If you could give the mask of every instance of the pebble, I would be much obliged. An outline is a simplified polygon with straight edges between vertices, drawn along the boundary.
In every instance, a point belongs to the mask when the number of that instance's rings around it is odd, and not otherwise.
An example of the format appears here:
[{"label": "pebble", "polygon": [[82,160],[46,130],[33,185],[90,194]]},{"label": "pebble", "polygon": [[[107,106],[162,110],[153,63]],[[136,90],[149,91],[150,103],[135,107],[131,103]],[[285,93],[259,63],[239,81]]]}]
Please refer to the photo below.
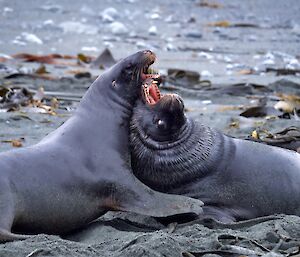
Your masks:
[{"label": "pebble", "polygon": [[213,77],[213,75],[210,71],[206,70],[202,70],[204,71],[201,71],[200,75],[202,76],[200,77]]},{"label": "pebble", "polygon": [[296,36],[300,36],[300,25],[298,24],[297,24],[293,26],[292,30],[293,34],[298,35]]},{"label": "pebble", "polygon": [[59,24],[59,27],[63,29],[64,33],[72,33],[83,34],[94,35],[98,33],[98,29],[96,26],[92,25],[82,24],[84,23],[73,21],[66,21]]},{"label": "pebble", "polygon": [[239,63],[234,63],[232,64],[227,64],[226,67],[227,70],[237,70],[250,69],[251,67],[247,65]]},{"label": "pebble", "polygon": [[111,42],[104,41],[103,44],[106,48],[110,48],[108,49],[114,48],[114,44]]},{"label": "pebble", "polygon": [[169,43],[165,46],[165,50],[170,51],[177,51],[177,49],[173,44]]},{"label": "pebble", "polygon": [[275,63],[274,59],[267,59],[263,61],[263,64],[266,65],[274,65]]},{"label": "pebble", "polygon": [[173,16],[171,15],[168,16],[163,20],[168,23],[172,23],[176,21],[175,20]]},{"label": "pebble", "polygon": [[206,59],[210,60],[214,58],[213,55],[209,54],[205,52],[201,51],[201,52],[197,54],[199,55],[197,56],[202,57]]},{"label": "pebble", "polygon": [[62,6],[58,5],[43,5],[45,6],[41,6],[40,8],[45,11],[53,12],[54,13],[61,12],[63,10]]},{"label": "pebble", "polygon": [[275,58],[274,54],[273,54],[270,52],[269,52],[263,56],[265,57],[263,58],[268,59],[274,59]]},{"label": "pebble", "polygon": [[109,23],[116,21],[114,20],[120,17],[119,14],[119,13],[115,8],[111,7],[110,7],[108,8],[107,8],[100,13],[100,17],[102,18],[102,21]]},{"label": "pebble", "polygon": [[46,20],[43,22],[44,27],[45,26],[50,26],[54,25],[54,21],[50,19]]},{"label": "pebble", "polygon": [[223,58],[224,62],[228,63],[232,63],[233,62],[232,58],[231,58],[228,56],[224,56]]},{"label": "pebble", "polygon": [[24,46],[28,43],[33,43],[41,45],[43,44],[43,42],[39,37],[34,34],[29,33],[25,32],[22,32],[21,35],[16,37],[12,42],[15,44],[21,45]]},{"label": "pebble", "polygon": [[3,53],[0,53],[0,58],[11,59],[13,59],[11,56]]},{"label": "pebble", "polygon": [[184,36],[188,38],[198,38],[196,39],[202,38],[202,33],[201,33],[197,31],[190,31],[184,34]]},{"label": "pebble", "polygon": [[137,47],[140,48],[145,48],[146,47],[146,43],[142,41],[137,41],[136,44]]},{"label": "pebble", "polygon": [[3,10],[4,13],[9,13],[14,11],[12,8],[8,7],[4,7]]},{"label": "pebble", "polygon": [[108,15],[116,19],[120,17],[118,16],[120,16],[118,11],[114,8],[112,7],[111,7],[104,9],[101,13],[101,15]]},{"label": "pebble", "polygon": [[147,49],[154,50],[156,47],[156,49],[159,47],[155,46],[154,46],[142,41],[137,41],[136,43],[136,47],[140,49]]},{"label": "pebble", "polygon": [[95,11],[91,8],[89,6],[83,5],[85,6],[82,6],[80,10],[83,14],[93,16],[95,15]]},{"label": "pebble", "polygon": [[154,13],[150,15],[150,19],[155,20],[160,19],[160,15],[158,13]]},{"label": "pebble", "polygon": [[80,49],[83,51],[92,52],[99,52],[99,49],[97,47],[93,46],[84,46]]},{"label": "pebble", "polygon": [[151,26],[148,31],[149,35],[157,35],[157,27],[155,26]]},{"label": "pebble", "polygon": [[126,26],[123,23],[119,22],[114,22],[112,23],[111,23],[109,27],[111,31],[114,35],[121,35],[128,34],[128,30]]},{"label": "pebble", "polygon": [[256,42],[258,39],[259,38],[255,35],[249,35],[247,39],[248,39],[248,41],[252,42]]},{"label": "pebble", "polygon": [[298,60],[295,58],[290,60],[289,61],[287,65],[289,65],[295,68],[299,69],[300,68],[300,64]]},{"label": "pebble", "polygon": [[16,45],[25,46],[26,44],[26,43],[17,39],[15,39],[11,42]]}]

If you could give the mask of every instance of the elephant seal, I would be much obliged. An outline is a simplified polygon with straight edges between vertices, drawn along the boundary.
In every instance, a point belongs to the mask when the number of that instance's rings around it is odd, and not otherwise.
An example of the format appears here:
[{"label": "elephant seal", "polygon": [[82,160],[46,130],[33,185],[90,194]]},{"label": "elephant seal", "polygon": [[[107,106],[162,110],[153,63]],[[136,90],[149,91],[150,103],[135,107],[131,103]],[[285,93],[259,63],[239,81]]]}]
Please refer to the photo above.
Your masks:
[{"label": "elephant seal", "polygon": [[148,50],[139,52],[122,60],[95,80],[84,96],[74,115],[61,126],[37,144],[26,148],[0,153],[0,242],[29,238],[27,234],[44,233],[62,235],[82,226],[97,218],[108,210],[119,210],[154,216],[165,216],[189,212],[201,213],[201,201],[181,196],[167,195],[152,190],[141,183],[133,176],[130,164],[129,147],[129,124],[134,103],[141,91],[142,82],[153,75],[147,75],[147,69],[155,60],[155,54]]},{"label": "elephant seal", "polygon": [[177,95],[171,94],[161,97],[159,93],[153,94],[148,91],[156,92],[158,88],[149,90],[149,86],[142,100],[138,101],[133,114],[130,127],[130,136],[132,160],[132,168],[135,176],[148,186],[157,191],[183,195],[203,200],[204,204],[202,218],[214,219],[221,222],[229,223],[279,213],[300,215],[300,155],[288,150],[249,141],[231,138],[211,128],[204,126],[185,116],[183,100]]}]

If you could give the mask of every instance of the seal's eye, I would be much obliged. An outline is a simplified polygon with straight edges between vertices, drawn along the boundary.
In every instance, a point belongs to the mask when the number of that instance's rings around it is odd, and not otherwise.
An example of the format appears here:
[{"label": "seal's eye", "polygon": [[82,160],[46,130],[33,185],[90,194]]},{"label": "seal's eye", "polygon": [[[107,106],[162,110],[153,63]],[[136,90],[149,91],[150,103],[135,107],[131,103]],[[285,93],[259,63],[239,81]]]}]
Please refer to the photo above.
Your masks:
[{"label": "seal's eye", "polygon": [[132,69],[133,65],[131,62],[127,64],[126,68],[127,70]]},{"label": "seal's eye", "polygon": [[160,119],[159,118],[156,122],[156,125],[158,129],[166,129],[166,125],[165,121],[164,121]]}]

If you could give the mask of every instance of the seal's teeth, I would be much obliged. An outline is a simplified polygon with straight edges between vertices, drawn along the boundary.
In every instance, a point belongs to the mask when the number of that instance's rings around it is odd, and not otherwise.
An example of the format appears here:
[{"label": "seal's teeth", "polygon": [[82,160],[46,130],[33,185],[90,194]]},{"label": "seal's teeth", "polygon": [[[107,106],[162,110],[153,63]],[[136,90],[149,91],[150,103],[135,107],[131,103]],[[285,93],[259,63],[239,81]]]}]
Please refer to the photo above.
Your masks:
[{"label": "seal's teeth", "polygon": [[153,79],[154,80],[159,78],[160,77],[159,74],[145,74],[144,78],[145,76],[145,79]]},{"label": "seal's teeth", "polygon": [[147,70],[147,74],[153,74],[153,69],[152,68],[148,68]]},{"label": "seal's teeth", "polygon": [[154,69],[149,67],[147,70],[147,74],[159,74],[157,70]]}]

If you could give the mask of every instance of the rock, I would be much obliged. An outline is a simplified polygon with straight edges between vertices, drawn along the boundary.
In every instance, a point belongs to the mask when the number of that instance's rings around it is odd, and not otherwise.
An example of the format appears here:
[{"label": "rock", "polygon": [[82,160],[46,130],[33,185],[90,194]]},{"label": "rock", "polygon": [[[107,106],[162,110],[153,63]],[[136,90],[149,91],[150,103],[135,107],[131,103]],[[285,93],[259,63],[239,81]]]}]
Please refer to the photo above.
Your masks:
[{"label": "rock", "polygon": [[44,5],[39,8],[42,9],[42,10],[51,12],[55,13],[62,12],[63,8],[61,5],[54,5],[48,4],[50,5]]},{"label": "rock", "polygon": [[137,41],[136,44],[137,47],[140,48],[146,48],[147,44],[145,42],[141,41]]},{"label": "rock", "polygon": [[294,94],[299,96],[300,95],[299,90],[300,84],[295,82],[291,80],[285,79],[280,79],[268,85],[268,87],[278,93],[290,94]]},{"label": "rock", "polygon": [[149,35],[157,35],[157,27],[155,26],[151,26],[148,31]]},{"label": "rock", "polygon": [[119,22],[114,22],[112,23],[111,23],[109,27],[112,33],[116,35],[121,35],[128,34],[128,30],[126,26],[123,23]]},{"label": "rock", "polygon": [[20,36],[17,36],[13,42],[14,44],[25,45],[27,44],[25,43],[33,43],[41,45],[43,44],[43,42],[39,37],[34,34],[29,33],[25,32],[22,32]]},{"label": "rock", "polygon": [[160,19],[161,18],[159,14],[158,13],[154,13],[150,15],[150,19],[155,20]]},{"label": "rock", "polygon": [[91,64],[91,67],[97,68],[101,68],[103,69],[108,68],[115,64],[116,62],[116,61],[113,56],[110,50],[109,49],[105,49]]},{"label": "rock", "polygon": [[175,21],[173,16],[171,15],[167,16],[164,20],[165,22],[170,23],[174,23]]},{"label": "rock", "polygon": [[120,17],[119,13],[115,8],[111,7],[107,8],[101,12],[101,15],[108,15],[114,18],[115,18],[115,19]]},{"label": "rock", "polygon": [[75,33],[82,34],[95,35],[98,33],[98,29],[96,26],[84,24],[80,22],[71,21],[67,21],[59,24],[59,26],[62,30],[63,28],[64,33]]},{"label": "rock", "polygon": [[54,21],[50,19],[46,20],[43,22],[44,27],[45,26],[53,26],[54,25]]},{"label": "rock", "polygon": [[3,10],[3,12],[4,14],[13,12],[14,10],[12,8],[8,7],[4,7]]},{"label": "rock", "polygon": [[274,65],[275,63],[276,62],[272,59],[267,59],[263,61],[263,64],[266,65]]},{"label": "rock", "polygon": [[292,33],[298,36],[300,36],[300,25],[299,24],[295,24],[292,29]]},{"label": "rock", "polygon": [[118,12],[115,8],[111,7],[110,7],[108,8],[107,8],[100,13],[100,18],[101,16],[102,21],[109,23],[116,21],[114,20],[120,17]]},{"label": "rock", "polygon": [[99,50],[97,47],[93,46],[84,46],[80,49],[83,51],[92,52],[98,52]]},{"label": "rock", "polygon": [[250,35],[247,37],[248,41],[252,42],[256,42],[258,39],[256,35]]},{"label": "rock", "polygon": [[213,77],[214,76],[211,72],[207,70],[203,70],[203,72],[202,70],[200,74],[201,76],[202,77]]},{"label": "rock", "polygon": [[201,33],[198,31],[190,31],[184,34],[184,36],[188,38],[198,38],[196,39],[202,38],[202,33]]},{"label": "rock", "polygon": [[28,42],[35,43],[40,45],[43,44],[43,41],[38,37],[34,34],[28,33],[26,32],[24,32],[21,34],[24,39]]},{"label": "rock", "polygon": [[95,15],[95,11],[93,9],[88,6],[85,5],[80,8],[80,12],[86,15],[94,16]]},{"label": "rock", "polygon": [[209,60],[214,59],[213,55],[209,54],[205,52],[202,51],[198,53],[198,56]]},{"label": "rock", "polygon": [[165,46],[165,50],[170,51],[177,51],[177,49],[173,44],[169,43]]}]

